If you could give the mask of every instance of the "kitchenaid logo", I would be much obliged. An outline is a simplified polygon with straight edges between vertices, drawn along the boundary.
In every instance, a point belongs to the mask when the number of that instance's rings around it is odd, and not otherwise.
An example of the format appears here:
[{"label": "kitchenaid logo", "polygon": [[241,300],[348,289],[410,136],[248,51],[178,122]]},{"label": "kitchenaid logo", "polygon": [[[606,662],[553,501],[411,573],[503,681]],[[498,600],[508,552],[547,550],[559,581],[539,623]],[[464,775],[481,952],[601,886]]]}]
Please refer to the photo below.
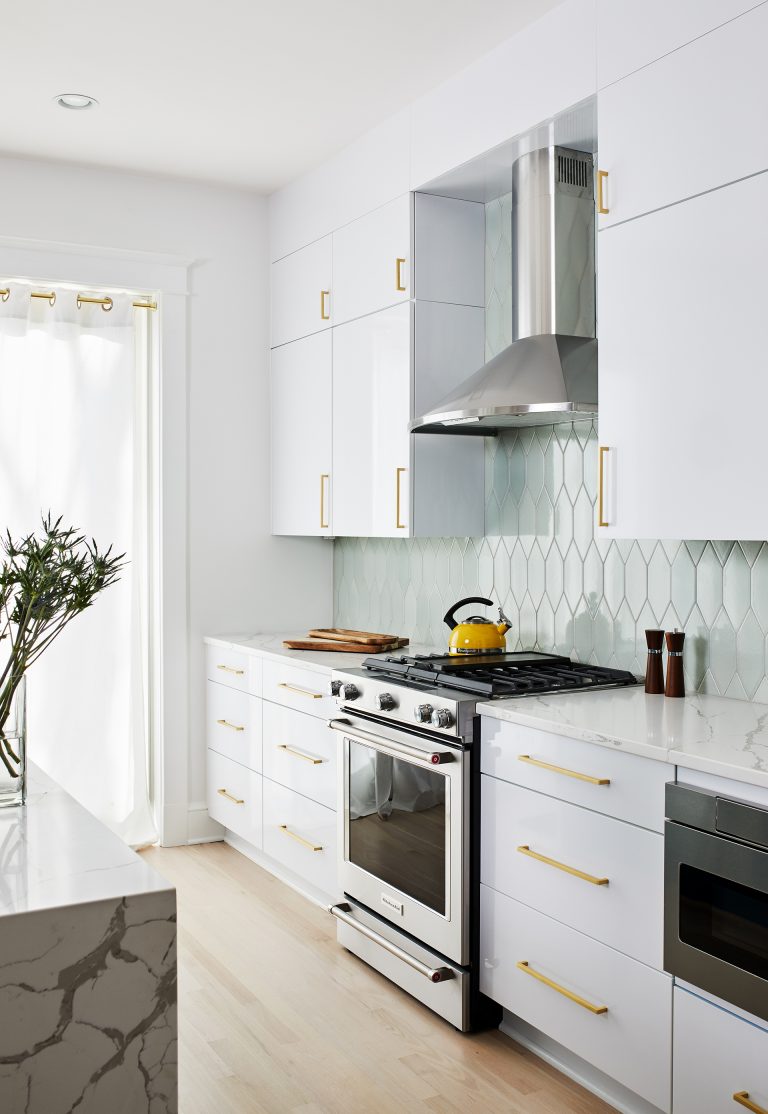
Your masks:
[{"label": "kitchenaid logo", "polygon": [[402,902],[397,901],[385,893],[382,893],[380,899],[382,904],[402,915],[404,907]]}]

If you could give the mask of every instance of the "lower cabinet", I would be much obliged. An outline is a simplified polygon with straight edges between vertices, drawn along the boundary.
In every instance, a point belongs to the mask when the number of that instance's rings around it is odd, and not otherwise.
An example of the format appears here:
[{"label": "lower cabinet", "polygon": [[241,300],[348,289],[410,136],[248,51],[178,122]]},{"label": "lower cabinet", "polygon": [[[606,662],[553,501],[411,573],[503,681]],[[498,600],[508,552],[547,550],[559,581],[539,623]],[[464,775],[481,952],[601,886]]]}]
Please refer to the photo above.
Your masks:
[{"label": "lower cabinet", "polygon": [[329,729],[325,720],[264,700],[263,707],[263,725],[265,740],[263,760],[264,773],[270,779],[335,811],[337,791],[337,769],[336,762],[337,734]]},{"label": "lower cabinet", "polygon": [[735,1114],[740,1109],[768,1113],[768,1031],[753,1024],[677,986],[674,993],[674,1075],[673,1114]]},{"label": "lower cabinet", "polygon": [[664,1112],[670,1112],[672,1033],[672,978],[665,975],[499,893],[482,884],[481,889],[480,991]]},{"label": "lower cabinet", "polygon": [[336,832],[337,817],[334,811],[266,778],[263,783],[264,824],[263,829],[263,849],[266,854],[306,881],[316,889],[333,896],[337,891]]},{"label": "lower cabinet", "polygon": [[209,748],[207,754],[208,810],[210,817],[258,848],[262,848],[262,779],[261,775]]}]

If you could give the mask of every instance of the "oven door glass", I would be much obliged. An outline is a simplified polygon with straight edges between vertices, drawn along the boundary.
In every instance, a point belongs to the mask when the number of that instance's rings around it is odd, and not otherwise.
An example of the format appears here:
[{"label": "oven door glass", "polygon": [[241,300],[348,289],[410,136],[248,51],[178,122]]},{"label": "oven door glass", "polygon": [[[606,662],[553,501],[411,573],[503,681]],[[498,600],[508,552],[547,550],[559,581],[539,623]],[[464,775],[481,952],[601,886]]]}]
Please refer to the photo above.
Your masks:
[{"label": "oven door glass", "polygon": [[440,914],[446,915],[446,862],[448,855],[448,778],[432,769],[379,751],[372,747],[349,739],[349,773],[348,858],[350,862]]},{"label": "oven door glass", "polygon": [[768,894],[682,862],[680,866],[679,935],[681,941],[734,966],[768,980]]}]

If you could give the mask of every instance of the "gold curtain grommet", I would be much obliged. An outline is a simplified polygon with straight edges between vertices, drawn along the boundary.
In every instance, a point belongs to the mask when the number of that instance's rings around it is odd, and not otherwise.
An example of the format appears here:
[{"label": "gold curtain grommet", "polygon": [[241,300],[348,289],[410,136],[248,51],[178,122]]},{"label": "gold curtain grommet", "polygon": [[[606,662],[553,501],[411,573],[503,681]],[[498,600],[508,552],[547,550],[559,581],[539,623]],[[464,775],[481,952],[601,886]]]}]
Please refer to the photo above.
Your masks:
[{"label": "gold curtain grommet", "polygon": [[2,302],[6,302],[9,300],[11,291],[8,289],[0,290],[0,298]]}]

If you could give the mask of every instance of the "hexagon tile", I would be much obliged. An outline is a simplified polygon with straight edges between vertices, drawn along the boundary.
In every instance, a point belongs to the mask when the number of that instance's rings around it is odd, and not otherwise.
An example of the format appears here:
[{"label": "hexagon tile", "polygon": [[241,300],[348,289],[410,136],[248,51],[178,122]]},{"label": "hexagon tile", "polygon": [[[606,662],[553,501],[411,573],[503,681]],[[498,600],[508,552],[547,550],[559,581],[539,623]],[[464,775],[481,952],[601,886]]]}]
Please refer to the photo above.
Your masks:
[{"label": "hexagon tile", "polygon": [[[502,605],[513,624],[507,647],[552,650],[583,660],[629,669],[641,675],[645,667],[645,627],[681,628],[687,632],[685,663],[688,689],[768,701],[766,645],[768,641],[768,544],[652,541],[593,541],[586,524],[594,519],[594,491],[587,488],[597,437],[591,422],[507,432],[486,442],[486,467],[489,480],[487,528],[496,532],[483,538],[383,539],[339,539],[335,542],[334,621],[342,627],[394,630],[420,642],[442,646],[448,636],[441,617],[459,597],[487,593]],[[517,523],[518,533],[501,533],[510,524]],[[538,512],[544,499],[548,510]]]}]

